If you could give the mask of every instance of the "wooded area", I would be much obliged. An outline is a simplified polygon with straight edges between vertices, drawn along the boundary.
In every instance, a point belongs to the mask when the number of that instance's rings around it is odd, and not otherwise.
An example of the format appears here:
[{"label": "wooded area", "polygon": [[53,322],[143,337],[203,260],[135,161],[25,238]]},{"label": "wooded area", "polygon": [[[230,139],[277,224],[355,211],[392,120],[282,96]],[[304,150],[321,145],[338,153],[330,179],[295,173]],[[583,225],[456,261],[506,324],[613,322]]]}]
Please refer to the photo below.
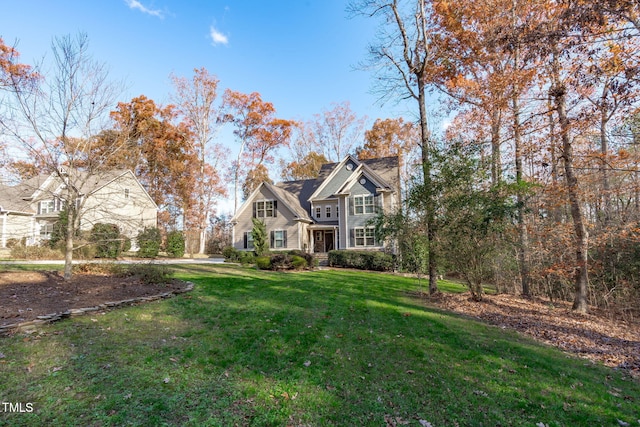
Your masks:
[{"label": "wooded area", "polygon": [[[227,220],[215,206],[232,188],[235,207],[263,180],[316,177],[321,165],[351,153],[362,159],[398,155],[401,160],[403,205],[399,213],[377,219],[377,236],[396,238],[400,269],[428,276],[430,293],[436,293],[438,276],[453,273],[466,281],[475,299],[482,299],[483,284],[491,284],[499,291],[573,301],[573,309],[585,313],[590,304],[609,309],[618,315],[632,317],[640,315],[640,108],[640,13],[634,0],[616,0],[555,2],[547,0],[430,1],[412,0],[356,0],[348,8],[355,19],[376,19],[380,26],[364,66],[379,70],[373,88],[387,103],[409,98],[413,103],[413,118],[379,118],[367,129],[368,118],[355,115],[348,102],[337,103],[306,121],[279,118],[274,105],[257,93],[245,94],[228,89],[220,96],[218,79],[202,67],[191,77],[171,76],[174,103],[162,106],[142,95],[127,102],[117,102],[117,86],[108,82],[104,66],[90,58],[86,35],[54,40],[55,72],[48,74],[35,65],[20,64],[18,52],[0,40],[0,108],[2,167],[7,178],[23,179],[38,173],[74,169],[97,172],[118,166],[132,169],[160,208],[159,227],[165,231],[184,229],[192,252],[207,252],[206,236],[218,251],[225,243]],[[232,126],[236,141],[234,161],[226,161],[231,152],[215,138],[219,127]],[[451,124],[442,133],[430,122],[438,114]]]}]

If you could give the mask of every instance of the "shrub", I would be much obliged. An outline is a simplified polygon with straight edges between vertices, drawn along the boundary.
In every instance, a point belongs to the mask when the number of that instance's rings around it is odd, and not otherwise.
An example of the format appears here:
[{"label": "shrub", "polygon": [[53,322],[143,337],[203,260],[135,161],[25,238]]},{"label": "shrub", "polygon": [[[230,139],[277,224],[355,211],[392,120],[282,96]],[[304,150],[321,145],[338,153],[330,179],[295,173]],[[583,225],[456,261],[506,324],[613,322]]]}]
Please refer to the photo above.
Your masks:
[{"label": "shrub", "polygon": [[306,267],[315,267],[318,265],[318,261],[314,256],[313,254],[309,253],[299,250],[292,250],[288,252],[288,253],[293,256],[297,256],[305,259],[306,263],[307,263]]},{"label": "shrub", "polygon": [[255,263],[258,268],[264,270],[268,270],[272,268],[271,258],[268,256],[259,256],[255,258]]},{"label": "shrub", "polygon": [[306,268],[308,265],[308,263],[306,259],[297,255],[292,255],[292,259],[291,263],[294,269],[299,270]]},{"label": "shrub", "polygon": [[251,251],[239,251],[239,262],[244,265],[247,264],[251,264],[255,263],[256,255]]},{"label": "shrub", "polygon": [[139,233],[137,238],[139,246],[138,256],[145,258],[152,258],[157,257],[160,249],[161,241],[161,235],[159,229],[155,227],[148,227]]},{"label": "shrub", "polygon": [[172,257],[176,258],[180,258],[184,256],[185,250],[185,241],[184,234],[179,231],[172,231],[167,234],[166,252]]},{"label": "shrub", "polygon": [[64,259],[63,253],[58,250],[51,249],[46,243],[42,246],[35,245],[31,246],[26,246],[22,244],[19,244],[12,247],[10,252],[12,258],[21,259],[41,260],[46,259]]},{"label": "shrub", "polygon": [[173,271],[168,266],[153,264],[132,264],[127,268],[123,274],[126,276],[137,276],[142,281],[147,284],[166,283],[170,281]]},{"label": "shrub", "polygon": [[120,231],[118,226],[114,224],[100,223],[96,223],[92,228],[90,233],[89,240],[95,244],[96,250],[95,256],[99,258],[117,258],[120,254],[122,250],[122,241],[120,238]]},{"label": "shrub", "polygon": [[329,252],[328,260],[330,266],[335,266],[367,270],[380,271],[393,271],[395,264],[395,255],[383,252],[373,251],[367,251],[335,250]]},{"label": "shrub", "polygon": [[225,260],[226,261],[231,262],[235,262],[239,261],[240,257],[240,251],[239,251],[232,246],[226,246],[222,251],[222,255],[224,256]]}]

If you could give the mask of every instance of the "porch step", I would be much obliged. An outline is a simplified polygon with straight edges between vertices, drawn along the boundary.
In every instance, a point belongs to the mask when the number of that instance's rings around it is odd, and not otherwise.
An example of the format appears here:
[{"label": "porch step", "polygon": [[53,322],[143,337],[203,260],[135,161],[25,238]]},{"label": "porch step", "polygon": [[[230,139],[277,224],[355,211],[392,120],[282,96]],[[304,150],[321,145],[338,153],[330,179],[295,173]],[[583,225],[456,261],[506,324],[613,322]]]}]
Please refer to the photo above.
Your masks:
[{"label": "porch step", "polygon": [[313,254],[315,258],[316,259],[317,259],[319,267],[320,266],[328,266],[328,253],[315,253]]}]

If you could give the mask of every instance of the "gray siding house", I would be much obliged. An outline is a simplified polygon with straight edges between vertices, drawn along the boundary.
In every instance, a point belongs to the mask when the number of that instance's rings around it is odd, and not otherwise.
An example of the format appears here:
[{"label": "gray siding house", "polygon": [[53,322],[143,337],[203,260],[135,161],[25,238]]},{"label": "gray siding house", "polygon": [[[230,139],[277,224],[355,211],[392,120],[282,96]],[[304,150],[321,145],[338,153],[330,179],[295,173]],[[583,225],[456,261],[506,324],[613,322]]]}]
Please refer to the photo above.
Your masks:
[{"label": "gray siding house", "polygon": [[97,174],[89,175],[83,172],[78,172],[65,183],[57,174],[36,176],[15,186],[0,185],[0,248],[5,248],[11,239],[18,240],[24,239],[27,245],[33,245],[49,239],[53,230],[53,224],[58,220],[60,211],[64,209],[65,185],[75,185],[81,196],[75,203],[80,209],[80,230],[89,230],[97,223],[109,223],[118,225],[122,233],[132,239],[132,246],[136,247],[135,237],[144,227],[157,227],[157,206],[131,171],[125,170],[113,170]]},{"label": "gray siding house", "polygon": [[246,200],[232,219],[232,234],[233,246],[240,250],[253,250],[251,232],[253,227],[252,218],[264,220],[269,236],[271,250],[289,250],[296,249],[314,253],[324,253],[334,249],[361,249],[382,250],[385,243],[376,237],[374,227],[367,223],[380,212],[390,212],[396,209],[399,203],[399,157],[359,160],[347,155],[341,162],[322,165],[318,178],[284,182],[274,185],[263,182]]}]

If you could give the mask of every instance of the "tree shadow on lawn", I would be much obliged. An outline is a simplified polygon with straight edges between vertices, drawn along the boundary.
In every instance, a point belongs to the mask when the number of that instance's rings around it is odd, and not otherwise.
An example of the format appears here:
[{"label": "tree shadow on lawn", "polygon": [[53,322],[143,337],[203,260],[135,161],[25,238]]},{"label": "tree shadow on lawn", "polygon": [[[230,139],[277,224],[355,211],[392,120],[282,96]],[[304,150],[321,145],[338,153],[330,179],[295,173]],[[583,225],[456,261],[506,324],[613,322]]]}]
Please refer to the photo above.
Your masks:
[{"label": "tree shadow on lawn", "polygon": [[[197,267],[195,275],[186,266],[180,274],[197,284],[193,292],[170,300],[114,311],[95,318],[80,318],[50,326],[42,339],[31,341],[29,351],[7,353],[20,366],[27,366],[40,357],[47,363],[21,376],[0,397],[6,401],[34,399],[40,418],[0,416],[11,421],[48,421],[70,425],[133,424],[220,425],[382,425],[388,413],[405,420],[425,419],[436,425],[462,424],[525,425],[553,421],[563,425],[608,424],[631,413],[630,404],[611,396],[609,402],[593,396],[608,395],[604,380],[597,393],[579,384],[592,385],[594,375],[604,378],[608,371],[597,367],[587,368],[555,351],[514,335],[408,300],[403,294],[412,282],[364,273],[320,272],[275,274],[246,269],[213,269]],[[538,418],[547,411],[562,415],[562,419],[546,420]],[[22,346],[17,338],[12,345]]]}]

